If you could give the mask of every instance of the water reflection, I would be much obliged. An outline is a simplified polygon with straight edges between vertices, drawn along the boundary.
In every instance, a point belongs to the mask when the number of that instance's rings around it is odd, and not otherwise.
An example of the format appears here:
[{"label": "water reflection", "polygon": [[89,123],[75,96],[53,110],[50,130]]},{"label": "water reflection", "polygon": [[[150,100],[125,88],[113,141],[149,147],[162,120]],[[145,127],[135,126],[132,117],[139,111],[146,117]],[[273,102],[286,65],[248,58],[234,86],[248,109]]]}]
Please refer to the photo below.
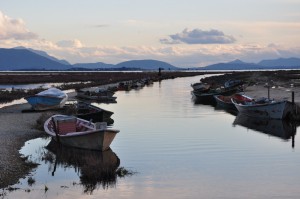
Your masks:
[{"label": "water reflection", "polygon": [[254,117],[250,117],[246,115],[242,114],[238,114],[236,118],[233,123],[233,126],[238,125],[251,129],[267,134],[273,136],[278,137],[284,140],[287,140],[292,139],[292,147],[294,147],[294,138],[296,134],[296,125],[294,122],[285,120],[267,119],[258,118]]},{"label": "water reflection", "polygon": [[116,154],[110,149],[104,152],[96,151],[85,150],[74,148],[62,146],[58,144],[52,139],[46,147],[47,151],[43,155],[42,159],[48,166],[49,170],[52,170],[52,176],[55,176],[55,172],[57,167],[66,168],[74,168],[75,172],[79,174],[80,182],[83,185],[85,193],[91,193],[101,185],[104,189],[110,187],[115,187],[118,174],[117,170],[120,164],[120,160]]},{"label": "water reflection", "polygon": [[234,116],[237,116],[238,115],[238,111],[233,109],[227,109],[218,105],[217,103],[216,106],[213,108],[217,111],[223,111]]}]

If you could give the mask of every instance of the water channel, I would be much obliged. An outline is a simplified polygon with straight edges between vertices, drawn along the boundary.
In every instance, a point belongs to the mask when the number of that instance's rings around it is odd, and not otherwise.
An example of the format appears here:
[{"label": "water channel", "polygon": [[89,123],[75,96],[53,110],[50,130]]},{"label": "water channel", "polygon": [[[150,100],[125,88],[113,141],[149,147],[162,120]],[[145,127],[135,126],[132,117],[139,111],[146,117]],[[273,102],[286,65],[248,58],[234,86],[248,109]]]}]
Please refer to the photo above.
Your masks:
[{"label": "water channel", "polygon": [[[26,142],[21,152],[31,160],[40,164],[27,178],[21,179],[19,184],[13,186],[21,188],[6,194],[5,198],[99,198],[142,198],[147,199],[174,198],[299,198],[300,192],[300,155],[299,136],[290,130],[289,125],[281,121],[262,121],[255,118],[244,118],[212,106],[195,103],[192,98],[190,84],[199,81],[203,76],[190,77],[165,80],[139,90],[121,91],[116,93],[117,103],[111,104],[93,104],[114,112],[112,117],[115,121],[113,128],[120,129],[120,133],[116,137],[111,146],[111,150],[104,153],[88,153],[80,151],[59,151],[51,149],[51,143],[49,138],[40,138]],[[105,178],[86,178],[100,173],[107,168],[121,168],[132,171],[132,175],[116,176]],[[29,183],[28,178],[34,179],[34,183]]]}]

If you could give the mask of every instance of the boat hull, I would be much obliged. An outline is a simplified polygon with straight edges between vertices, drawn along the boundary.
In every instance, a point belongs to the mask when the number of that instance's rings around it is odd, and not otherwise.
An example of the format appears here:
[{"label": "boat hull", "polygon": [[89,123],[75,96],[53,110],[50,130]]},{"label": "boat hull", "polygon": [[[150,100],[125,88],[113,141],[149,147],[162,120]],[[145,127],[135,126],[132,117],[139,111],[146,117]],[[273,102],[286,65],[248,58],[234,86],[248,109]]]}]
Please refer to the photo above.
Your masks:
[{"label": "boat hull", "polygon": [[192,94],[195,98],[197,102],[209,103],[213,104],[216,103],[214,96],[215,95],[222,95],[226,96],[234,94],[239,90],[235,88],[233,89],[227,90],[213,91],[205,92],[201,92],[193,91],[191,92]]},{"label": "boat hull", "polygon": [[101,123],[105,126],[98,125],[82,119],[70,116],[60,115],[54,115],[46,120],[44,124],[44,129],[46,133],[53,137],[54,140],[63,145],[77,148],[93,150],[97,150],[104,151],[109,149],[111,144],[119,130],[112,129],[106,128],[106,123]]},{"label": "boat hull", "polygon": [[218,95],[214,95],[215,101],[217,102],[217,106],[221,107],[225,109],[232,109],[236,110],[236,108],[232,102],[230,101],[231,102],[226,101],[223,99],[221,98],[225,96]]},{"label": "boat hull", "polygon": [[271,103],[251,105],[245,105],[234,102],[234,99],[233,102],[238,111],[243,114],[254,117],[266,118],[279,119],[283,119],[287,117],[288,113],[290,113],[291,109],[291,104],[286,101],[283,101]]},{"label": "boat hull", "polygon": [[118,132],[119,131],[113,130],[99,130],[87,134],[72,136],[59,136],[59,138],[58,139],[55,135],[53,138],[57,141],[66,146],[67,146],[84,149],[95,150],[105,151],[109,149],[111,144],[115,137]]},{"label": "boat hull", "polygon": [[94,106],[90,104],[80,103],[80,105],[78,105],[76,112],[77,113],[76,116],[82,119],[94,122],[107,122],[107,124],[113,124],[114,122],[114,120],[110,118],[113,114],[113,112],[102,109],[98,107]]},{"label": "boat hull", "polygon": [[67,100],[66,98],[62,98],[46,96],[41,96],[33,95],[35,96],[30,96],[25,98],[35,111],[36,110],[46,110],[51,109],[62,108]]},{"label": "boat hull", "polygon": [[214,97],[217,103],[217,106],[221,107],[225,109],[230,109],[237,110],[234,104],[233,104],[231,99],[233,98],[234,99],[237,101],[241,100],[251,102],[253,100],[252,98],[242,94],[238,93],[228,96],[220,95],[214,95]]}]

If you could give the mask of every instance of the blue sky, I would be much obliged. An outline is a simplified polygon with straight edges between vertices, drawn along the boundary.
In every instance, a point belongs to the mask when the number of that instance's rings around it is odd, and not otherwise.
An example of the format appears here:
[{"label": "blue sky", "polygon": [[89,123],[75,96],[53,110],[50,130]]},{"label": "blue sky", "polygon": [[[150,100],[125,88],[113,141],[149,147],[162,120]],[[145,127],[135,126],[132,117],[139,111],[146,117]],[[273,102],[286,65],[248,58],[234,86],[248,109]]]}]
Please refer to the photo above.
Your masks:
[{"label": "blue sky", "polygon": [[0,0],[0,47],[7,48],[22,46],[44,51],[58,58],[67,60],[71,63],[93,62],[118,63],[124,61],[136,59],[155,59],[167,62],[180,67],[203,66],[214,63],[231,61],[235,59],[240,59],[247,62],[258,62],[263,59],[272,59],[282,57],[300,57],[300,0],[212,0],[208,1],[196,0],[153,0],[149,1],[139,0],[113,0],[109,1],[95,0],[11,0]]}]

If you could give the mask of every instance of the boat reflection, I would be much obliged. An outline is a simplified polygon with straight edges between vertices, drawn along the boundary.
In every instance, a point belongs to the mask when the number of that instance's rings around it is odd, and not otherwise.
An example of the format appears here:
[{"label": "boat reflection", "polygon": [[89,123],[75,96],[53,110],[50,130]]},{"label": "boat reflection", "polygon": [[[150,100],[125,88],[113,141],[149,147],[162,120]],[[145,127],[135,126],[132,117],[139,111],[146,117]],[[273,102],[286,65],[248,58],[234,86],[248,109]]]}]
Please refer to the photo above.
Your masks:
[{"label": "boat reflection", "polygon": [[52,176],[54,176],[57,168],[74,168],[75,172],[79,175],[80,183],[84,188],[84,193],[92,193],[97,187],[101,186],[105,189],[109,187],[115,187],[118,175],[117,171],[120,164],[120,160],[116,154],[110,149],[106,151],[96,151],[86,150],[63,146],[58,144],[52,139],[46,147],[47,151],[44,155],[43,160],[49,164],[49,170],[52,170]]},{"label": "boat reflection", "polygon": [[286,140],[292,139],[292,146],[294,149],[294,138],[296,134],[296,130],[297,126],[294,122],[290,121],[283,120],[269,119],[265,119],[253,117],[250,117],[246,115],[242,114],[239,113],[233,123],[233,126],[238,125],[257,131]]},{"label": "boat reflection", "polygon": [[238,115],[238,111],[233,109],[228,109],[218,105],[217,103],[216,106],[214,106],[215,111],[224,112],[228,113],[234,116],[237,116]]}]

